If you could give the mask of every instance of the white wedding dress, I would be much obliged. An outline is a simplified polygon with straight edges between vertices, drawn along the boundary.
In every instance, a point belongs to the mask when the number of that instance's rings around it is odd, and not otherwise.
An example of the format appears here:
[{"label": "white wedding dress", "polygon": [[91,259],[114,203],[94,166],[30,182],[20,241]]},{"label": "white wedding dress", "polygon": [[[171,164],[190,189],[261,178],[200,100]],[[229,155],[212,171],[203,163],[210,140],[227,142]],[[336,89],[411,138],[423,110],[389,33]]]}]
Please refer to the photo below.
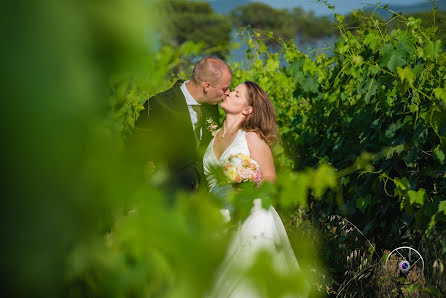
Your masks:
[{"label": "white wedding dress", "polygon": [[[266,251],[272,255],[273,267],[276,271],[285,274],[301,271],[292,249],[283,224],[275,209],[271,207],[267,210],[261,207],[261,199],[255,199],[249,216],[240,224],[232,238],[225,259],[218,270],[214,286],[208,297],[214,298],[239,297],[267,297],[260,285],[256,285],[244,272],[254,263],[258,252]],[[208,146],[203,159],[204,172],[211,192],[219,196],[225,196],[231,185],[218,185],[216,178],[212,173],[212,169],[219,165],[223,165],[230,155],[240,153],[250,157],[250,153],[245,136],[245,131],[240,130],[231,145],[224,152],[218,161],[213,151],[214,137]],[[229,210],[222,209],[222,213],[229,221]],[[287,295],[283,297],[302,297],[297,295]]]}]

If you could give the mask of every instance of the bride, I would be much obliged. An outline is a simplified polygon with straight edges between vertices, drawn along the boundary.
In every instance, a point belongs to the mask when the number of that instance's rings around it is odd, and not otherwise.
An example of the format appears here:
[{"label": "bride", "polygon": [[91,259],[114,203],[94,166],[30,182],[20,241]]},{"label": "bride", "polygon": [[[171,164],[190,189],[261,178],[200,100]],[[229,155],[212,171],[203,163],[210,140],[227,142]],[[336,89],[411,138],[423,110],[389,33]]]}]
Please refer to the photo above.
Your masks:
[{"label": "bride", "polygon": [[[222,128],[217,133],[208,146],[203,159],[204,172],[206,176],[210,191],[218,196],[224,196],[233,187],[229,184],[219,185],[213,170],[216,166],[223,166],[228,159],[230,155],[241,153],[256,161],[260,169],[260,183],[267,181],[273,182],[276,178],[275,166],[270,146],[279,139],[275,119],[275,112],[271,101],[263,89],[255,83],[247,81],[238,86],[220,103],[220,107],[225,111],[226,117]],[[272,257],[273,268],[278,272],[284,274],[294,274],[300,271],[299,267],[282,222],[275,209],[271,206],[268,210],[261,208],[261,199],[255,199],[250,214],[239,226],[231,241],[226,257],[217,272],[215,283],[209,297],[267,297],[266,290],[246,273],[255,262],[259,252],[268,252]],[[229,221],[229,211],[223,208],[222,212]],[[288,295],[285,297],[294,297],[297,295]]]}]

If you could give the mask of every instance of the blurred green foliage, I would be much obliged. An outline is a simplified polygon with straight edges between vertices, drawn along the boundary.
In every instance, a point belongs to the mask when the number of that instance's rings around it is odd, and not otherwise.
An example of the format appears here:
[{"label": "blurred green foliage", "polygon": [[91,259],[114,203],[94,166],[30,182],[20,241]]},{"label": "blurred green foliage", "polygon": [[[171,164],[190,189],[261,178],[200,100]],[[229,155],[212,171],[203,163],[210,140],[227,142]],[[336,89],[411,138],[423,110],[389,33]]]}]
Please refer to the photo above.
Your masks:
[{"label": "blurred green foliage", "polygon": [[3,57],[1,74],[4,97],[2,112],[2,130],[6,137],[2,144],[3,185],[2,231],[2,276],[4,280],[2,291],[7,297],[61,297],[66,276],[67,256],[75,246],[102,239],[104,231],[108,229],[113,217],[135,186],[131,175],[117,175],[129,171],[121,162],[119,151],[120,141],[108,127],[112,125],[105,120],[109,112],[111,91],[109,81],[112,74],[137,71],[141,57],[156,48],[158,42],[153,38],[158,24],[157,16],[149,18],[146,11],[153,3],[136,1],[110,1],[105,4],[89,2],[43,0],[31,3],[20,1],[5,3],[2,10],[2,45],[0,52]]},{"label": "blurred green foliage", "polygon": [[[132,128],[144,99],[169,87],[172,81],[168,74],[179,71],[181,76],[190,74],[193,59],[204,52],[203,45],[187,41],[175,49],[161,44],[158,33],[164,13],[154,1],[114,0],[106,3],[44,0],[37,3],[8,2],[2,11],[2,65],[1,80],[5,99],[1,119],[5,139],[2,145],[3,185],[2,226],[2,276],[4,280],[2,291],[7,297],[126,297],[130,296],[175,297],[201,297],[212,286],[214,275],[225,254],[229,234],[219,212],[219,204],[207,193],[186,194],[178,193],[176,203],[167,207],[165,195],[155,186],[163,176],[158,172],[149,177],[148,183],[141,183],[140,166],[127,161],[122,139]],[[274,274],[264,256],[255,266],[265,271],[254,270],[253,275],[262,280],[268,278],[270,291],[295,289],[295,281]],[[306,252],[312,248],[303,245],[297,248],[299,262],[315,265]],[[312,283],[310,272],[300,280]],[[12,31],[9,24],[16,24]]]}]

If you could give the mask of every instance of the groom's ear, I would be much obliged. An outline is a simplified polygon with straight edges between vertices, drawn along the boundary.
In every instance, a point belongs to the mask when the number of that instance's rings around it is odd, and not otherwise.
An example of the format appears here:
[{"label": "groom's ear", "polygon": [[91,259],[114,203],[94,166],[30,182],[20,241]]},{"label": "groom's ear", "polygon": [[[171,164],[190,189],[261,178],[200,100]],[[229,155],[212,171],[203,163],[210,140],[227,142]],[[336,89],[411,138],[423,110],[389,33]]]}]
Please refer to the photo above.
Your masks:
[{"label": "groom's ear", "polygon": [[211,83],[209,82],[203,82],[202,84],[203,88],[203,92],[206,93],[208,92],[211,87]]}]

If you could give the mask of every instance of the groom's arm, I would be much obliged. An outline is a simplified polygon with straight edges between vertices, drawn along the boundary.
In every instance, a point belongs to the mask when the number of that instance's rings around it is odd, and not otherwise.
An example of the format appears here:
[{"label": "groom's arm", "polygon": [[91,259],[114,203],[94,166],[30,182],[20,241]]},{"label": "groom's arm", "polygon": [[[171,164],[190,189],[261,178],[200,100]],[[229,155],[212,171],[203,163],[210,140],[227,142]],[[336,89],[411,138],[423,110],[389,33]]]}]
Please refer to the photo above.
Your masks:
[{"label": "groom's arm", "polygon": [[159,116],[157,116],[158,111],[156,95],[146,100],[144,104],[143,103],[144,108],[140,113],[139,117],[136,119],[134,128],[132,134],[127,139],[127,146],[132,158],[142,162],[151,161],[156,163],[157,158],[156,155],[157,150],[156,145],[157,135],[162,129],[159,123]]}]

